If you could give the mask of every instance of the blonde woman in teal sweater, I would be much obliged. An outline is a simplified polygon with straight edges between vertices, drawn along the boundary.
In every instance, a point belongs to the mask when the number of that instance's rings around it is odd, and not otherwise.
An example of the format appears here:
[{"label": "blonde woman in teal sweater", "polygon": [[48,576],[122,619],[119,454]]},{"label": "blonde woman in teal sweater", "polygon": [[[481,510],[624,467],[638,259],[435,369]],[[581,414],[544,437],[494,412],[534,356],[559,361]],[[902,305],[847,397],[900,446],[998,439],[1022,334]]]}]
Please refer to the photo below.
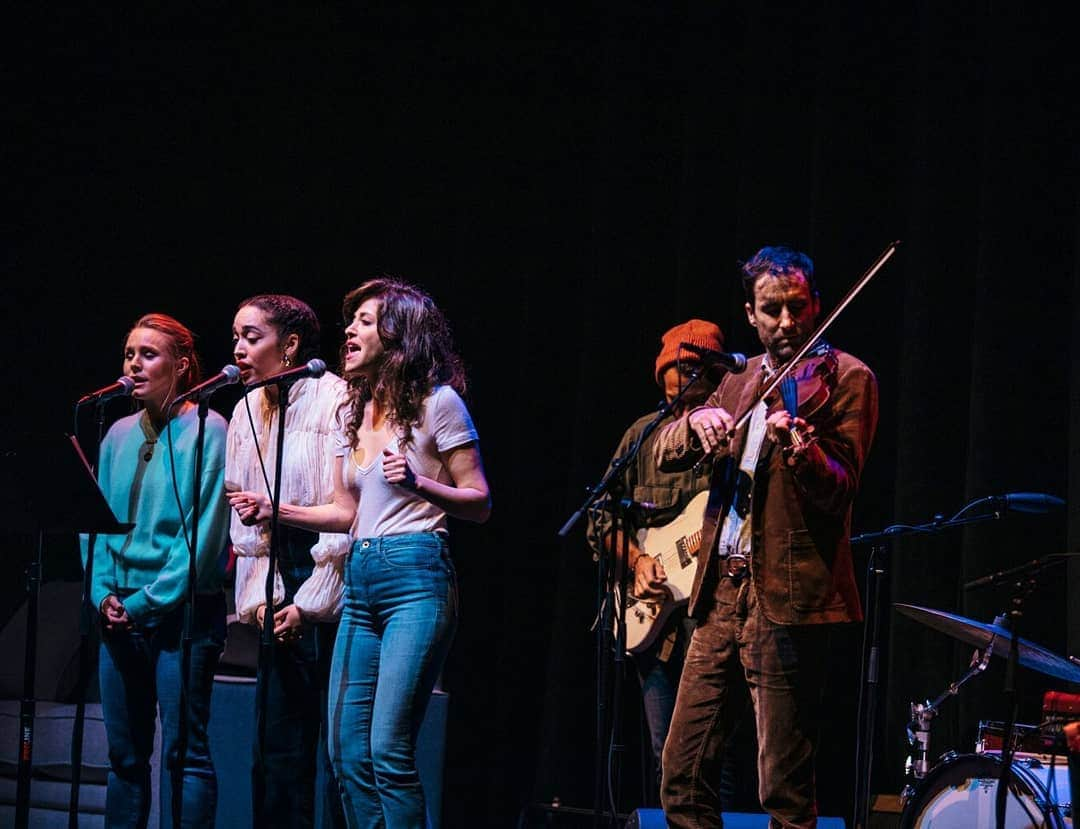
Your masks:
[{"label": "blonde woman in teal sweater", "polygon": [[[107,827],[146,827],[150,811],[150,772],[157,708],[162,724],[162,761],[183,794],[174,805],[183,826],[213,826],[218,791],[207,735],[213,677],[225,640],[225,599],[222,587],[223,562],[228,543],[229,512],[224,496],[226,420],[211,409],[205,419],[201,479],[194,481],[199,420],[196,404],[188,401],[169,409],[173,399],[201,381],[201,371],[192,331],[170,316],[155,313],[142,316],[126,336],[122,372],[136,383],[132,395],[140,410],[113,423],[102,442],[98,467],[99,484],[119,521],[135,525],[126,535],[98,535],[93,548],[91,598],[100,615],[102,642],[99,659],[100,689],[110,757],[106,809]],[[196,558],[197,582],[186,683],[182,683],[184,608],[188,598],[189,538],[194,516],[196,486],[199,506]],[[89,554],[89,537],[82,537],[84,564]],[[188,704],[181,717],[181,694],[186,694]]]}]

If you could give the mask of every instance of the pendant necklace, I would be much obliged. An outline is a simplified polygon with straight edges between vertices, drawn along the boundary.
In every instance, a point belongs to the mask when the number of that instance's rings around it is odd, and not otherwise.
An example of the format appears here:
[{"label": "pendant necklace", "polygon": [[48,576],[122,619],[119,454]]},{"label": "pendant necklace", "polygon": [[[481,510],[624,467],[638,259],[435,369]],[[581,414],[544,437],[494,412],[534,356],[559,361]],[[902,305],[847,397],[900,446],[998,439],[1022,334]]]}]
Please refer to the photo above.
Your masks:
[{"label": "pendant necklace", "polygon": [[144,449],[142,456],[143,460],[148,463],[152,458],[156,442],[158,441],[159,436],[159,432],[155,430],[153,425],[150,420],[148,412],[144,410],[139,420],[140,425],[144,433],[145,438]]}]

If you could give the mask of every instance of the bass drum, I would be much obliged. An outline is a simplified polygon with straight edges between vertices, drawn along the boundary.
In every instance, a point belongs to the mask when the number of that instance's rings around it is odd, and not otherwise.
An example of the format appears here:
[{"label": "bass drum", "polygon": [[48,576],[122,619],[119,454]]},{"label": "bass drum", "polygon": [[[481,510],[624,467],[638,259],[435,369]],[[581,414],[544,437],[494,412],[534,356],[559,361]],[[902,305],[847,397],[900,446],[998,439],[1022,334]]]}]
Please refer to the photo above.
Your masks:
[{"label": "bass drum", "polygon": [[[1001,771],[1000,757],[984,754],[949,755],[928,773],[902,809],[899,829],[996,829],[996,790]],[[1038,827],[1065,829],[1072,826],[1072,820],[1065,820],[1066,807],[1047,803],[1047,792],[1037,772],[1021,761],[1014,760],[1010,769],[1009,792],[1006,803],[1005,829],[1031,829]],[[1067,791],[1058,793],[1060,799],[1068,800]]]}]

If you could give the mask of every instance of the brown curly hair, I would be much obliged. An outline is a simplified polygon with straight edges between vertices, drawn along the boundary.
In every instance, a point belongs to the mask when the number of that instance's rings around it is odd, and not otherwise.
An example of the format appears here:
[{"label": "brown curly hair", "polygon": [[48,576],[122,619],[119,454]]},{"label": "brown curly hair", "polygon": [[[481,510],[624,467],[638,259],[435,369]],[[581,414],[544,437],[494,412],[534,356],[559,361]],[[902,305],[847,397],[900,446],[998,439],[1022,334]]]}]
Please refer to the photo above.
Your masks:
[{"label": "brown curly hair", "polygon": [[349,409],[345,426],[350,443],[355,447],[357,433],[362,423],[365,401],[375,399],[391,423],[402,430],[402,443],[412,442],[412,428],[421,423],[423,403],[437,385],[448,385],[464,397],[467,384],[462,360],[454,349],[450,328],[446,318],[429,295],[414,285],[393,276],[382,276],[367,281],[347,294],[343,302],[343,314],[346,324],[351,323],[358,307],[369,299],[377,299],[379,303],[377,330],[386,355],[372,389],[364,376],[344,370],[344,344],[341,351],[342,374],[349,384]]}]

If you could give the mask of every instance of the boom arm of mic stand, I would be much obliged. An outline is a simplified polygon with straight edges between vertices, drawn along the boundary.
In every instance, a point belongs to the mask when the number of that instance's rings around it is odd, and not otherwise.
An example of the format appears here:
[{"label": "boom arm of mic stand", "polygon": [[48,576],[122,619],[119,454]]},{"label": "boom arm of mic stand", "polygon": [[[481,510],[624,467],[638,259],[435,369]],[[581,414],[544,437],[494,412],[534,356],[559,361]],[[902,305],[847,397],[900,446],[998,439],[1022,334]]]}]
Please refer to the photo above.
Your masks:
[{"label": "boom arm of mic stand", "polygon": [[671,401],[663,401],[659,404],[656,416],[645,427],[636,444],[621,457],[612,463],[607,472],[598,484],[591,488],[582,506],[575,511],[557,533],[559,537],[565,537],[589,507],[610,490],[613,481],[619,479],[628,465],[637,455],[644,442],[682,399],[687,391],[705,374],[703,369],[691,373],[689,381],[682,387]]},{"label": "boom arm of mic stand", "polygon": [[[72,778],[69,793],[69,825],[77,824],[79,810],[86,700],[91,670],[91,639],[95,610],[91,597],[95,551],[98,533],[93,532],[88,535],[86,564],[84,568],[82,600],[80,604],[80,639],[78,669],[76,684],[76,705],[72,732],[70,757]],[[104,410],[103,401],[98,400],[95,421],[97,429],[94,473],[100,457],[100,450],[104,434]],[[77,406],[73,433],[77,440],[78,425]]]},{"label": "boom arm of mic stand", "polygon": [[[188,746],[188,701],[190,697],[189,679],[192,656],[192,633],[194,622],[197,591],[197,554],[201,509],[201,488],[204,463],[205,427],[209,409],[209,397],[200,397],[197,403],[198,428],[195,449],[195,462],[190,539],[188,546],[188,585],[182,625],[181,648],[181,670],[179,696],[179,725],[175,759],[171,776],[171,811],[174,826],[182,825],[184,804],[183,791],[183,772]],[[165,429],[172,429],[170,421]],[[169,412],[173,409],[170,403]]]},{"label": "boom arm of mic stand", "polygon": [[261,825],[267,817],[263,815],[264,792],[266,768],[265,757],[268,726],[266,712],[268,706],[269,684],[273,667],[275,645],[274,638],[274,589],[280,541],[280,530],[279,519],[286,416],[289,403],[289,386],[283,383],[279,388],[278,415],[278,427],[276,444],[275,475],[272,495],[270,525],[270,543],[268,553],[268,568],[264,588],[265,609],[260,634],[256,703],[257,746],[254,779],[255,825]]},{"label": "boom arm of mic stand", "polygon": [[856,772],[855,803],[853,825],[856,829],[865,829],[869,825],[871,778],[872,774],[874,735],[877,713],[877,698],[879,694],[878,669],[878,658],[880,651],[881,606],[880,595],[882,582],[887,576],[886,541],[903,535],[934,533],[956,526],[1001,516],[990,515],[945,521],[938,517],[923,525],[893,525],[880,532],[860,534],[851,538],[851,545],[869,543],[873,545],[867,570],[867,590],[866,627],[864,631],[863,660],[856,742]]},{"label": "boom arm of mic stand", "polygon": [[995,586],[1019,576],[1029,576],[1033,577],[1050,567],[1061,563],[1080,554],[1057,553],[1038,558],[1014,567],[977,578],[962,585],[964,590],[969,590],[987,586]]},{"label": "boom arm of mic stand", "polygon": [[850,542],[853,545],[873,542],[916,534],[932,534],[949,529],[990,520],[998,520],[1001,516],[999,512],[961,519],[955,517],[945,521],[939,516],[930,522],[919,525],[894,524],[881,531],[864,533],[851,537]]}]

